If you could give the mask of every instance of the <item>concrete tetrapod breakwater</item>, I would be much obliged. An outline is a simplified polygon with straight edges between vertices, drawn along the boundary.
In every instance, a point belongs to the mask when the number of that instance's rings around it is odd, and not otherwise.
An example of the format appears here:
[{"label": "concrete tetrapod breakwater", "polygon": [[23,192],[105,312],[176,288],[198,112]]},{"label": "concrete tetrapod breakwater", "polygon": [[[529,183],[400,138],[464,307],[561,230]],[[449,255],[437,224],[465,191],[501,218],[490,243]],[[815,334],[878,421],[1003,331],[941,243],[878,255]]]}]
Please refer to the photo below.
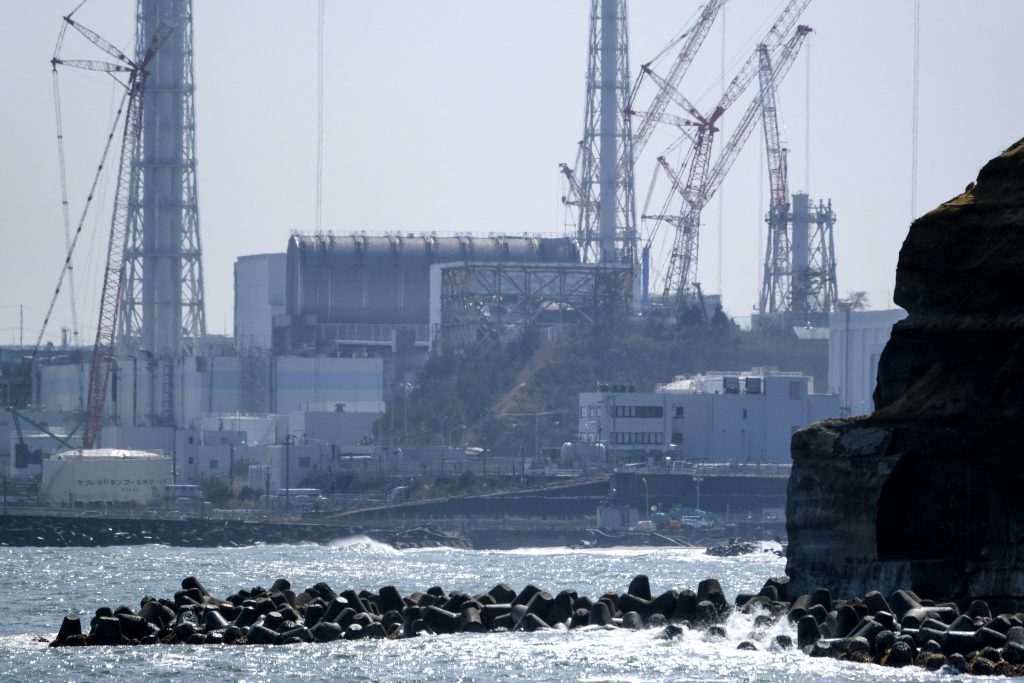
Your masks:
[{"label": "concrete tetrapod breakwater", "polygon": [[[735,611],[753,617],[753,629],[747,619],[738,649],[779,651],[799,647],[810,656],[897,667],[915,665],[934,670],[946,667],[962,673],[1024,675],[1024,614],[1016,612],[1017,602],[995,617],[986,601],[936,604],[900,589],[887,598],[876,592],[848,600],[834,600],[824,587],[790,600],[788,577],[770,578],[757,595],[741,594],[730,604],[716,578],[704,579],[694,590],[670,590],[653,597],[647,576],[637,575],[622,594],[610,592],[593,599],[568,588],[554,595],[531,583],[518,591],[502,583],[485,593],[472,595],[436,587],[404,596],[392,585],[375,591],[346,589],[338,593],[323,581],[295,594],[287,580],[278,578],[269,589],[254,586],[221,599],[211,595],[195,577],[187,577],[172,598],[143,597],[138,611],[125,606],[98,608],[86,631],[79,616],[67,615],[50,646],[174,644],[274,644],[413,637],[423,634],[440,634],[580,629],[659,628],[666,639],[682,636],[686,630],[699,630],[708,638],[726,638]],[[795,629],[796,640],[774,626],[786,619]]]}]

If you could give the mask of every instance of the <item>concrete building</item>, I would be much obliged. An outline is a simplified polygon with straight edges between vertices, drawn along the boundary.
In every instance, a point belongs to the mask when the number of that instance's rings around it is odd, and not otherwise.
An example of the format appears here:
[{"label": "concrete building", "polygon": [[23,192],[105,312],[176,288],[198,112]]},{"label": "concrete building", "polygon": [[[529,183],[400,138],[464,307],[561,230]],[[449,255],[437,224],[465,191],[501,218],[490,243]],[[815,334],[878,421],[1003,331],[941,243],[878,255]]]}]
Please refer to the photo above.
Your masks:
[{"label": "concrete building", "polygon": [[430,346],[430,266],[441,263],[486,263],[579,264],[579,253],[571,239],[516,236],[479,236],[399,233],[376,235],[356,233],[345,235],[292,235],[287,251],[286,314],[275,319],[275,348],[281,351],[318,350],[334,354],[341,349],[395,348],[397,334],[406,335],[421,352]]},{"label": "concrete building", "polygon": [[828,380],[830,392],[838,395],[843,416],[868,414],[874,411],[873,394],[877,379],[878,364],[881,353],[889,339],[893,325],[907,316],[906,311],[897,308],[892,310],[835,312],[830,315],[829,324]]},{"label": "concrete building", "polygon": [[[265,363],[254,370],[239,355],[180,358],[175,367],[177,373],[176,412],[181,418],[177,429],[191,429],[202,417],[249,413],[246,395],[256,391],[267,394],[261,400],[265,407],[260,413],[289,413],[298,411],[367,413],[382,414],[384,409],[383,360],[379,358],[299,357],[295,356],[264,357]],[[158,425],[158,415],[154,408],[159,402],[152,366],[144,356],[119,359],[108,397],[108,416],[121,427],[149,427]],[[39,370],[39,401],[49,409],[71,413],[85,409],[82,382],[87,382],[88,366],[84,364],[43,366]]]},{"label": "concrete building", "polygon": [[597,392],[580,393],[579,442],[604,444],[610,464],[649,459],[691,460],[700,462],[789,463],[790,438],[794,431],[813,422],[839,416],[839,397],[834,394],[815,394],[812,390],[812,378],[796,373],[781,372],[771,369],[755,369],[748,372],[714,372],[692,377],[680,377],[652,392],[637,392],[630,386],[600,385]]},{"label": "concrete building", "polygon": [[234,265],[234,336],[236,347],[240,352],[253,350],[268,351],[273,347],[273,318],[285,314],[286,253],[239,256]]}]

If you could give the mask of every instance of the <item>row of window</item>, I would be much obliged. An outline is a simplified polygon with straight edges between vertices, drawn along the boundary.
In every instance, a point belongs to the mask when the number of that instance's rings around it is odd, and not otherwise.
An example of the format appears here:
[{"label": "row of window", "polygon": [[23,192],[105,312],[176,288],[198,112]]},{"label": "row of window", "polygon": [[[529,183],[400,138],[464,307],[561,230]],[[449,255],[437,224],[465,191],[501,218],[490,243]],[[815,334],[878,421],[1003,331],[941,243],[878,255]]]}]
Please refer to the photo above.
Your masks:
[{"label": "row of window", "polygon": [[614,406],[614,417],[621,418],[663,418],[663,407],[659,406],[636,406],[628,405],[626,406]]},{"label": "row of window", "polygon": [[[618,418],[663,418],[665,409],[661,406],[612,406],[612,416]],[[580,413],[580,418],[593,418],[600,417],[601,413],[600,406],[595,405],[581,406]],[[676,417],[682,417],[682,408],[676,408]]]},{"label": "row of window", "polygon": [[614,432],[612,435],[612,441],[616,444],[659,444],[663,443],[663,434],[660,432]]},{"label": "row of window", "polygon": [[[643,418],[662,418],[664,415],[664,408],[660,406],[614,406],[613,416],[620,418],[632,417]],[[600,417],[601,413],[600,406],[596,405],[588,405],[580,407],[580,418],[593,418]],[[674,418],[684,418],[684,406],[674,406]]]}]

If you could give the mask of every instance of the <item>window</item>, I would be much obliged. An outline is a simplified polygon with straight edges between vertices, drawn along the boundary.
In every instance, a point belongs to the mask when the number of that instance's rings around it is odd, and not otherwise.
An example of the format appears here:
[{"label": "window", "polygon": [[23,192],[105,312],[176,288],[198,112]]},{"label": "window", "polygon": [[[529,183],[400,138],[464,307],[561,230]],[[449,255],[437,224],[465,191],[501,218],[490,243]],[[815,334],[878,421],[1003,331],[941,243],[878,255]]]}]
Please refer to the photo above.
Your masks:
[{"label": "window", "polygon": [[663,417],[663,407],[659,406],[615,406],[614,413],[614,417],[625,418],[659,418]]},{"label": "window", "polygon": [[217,459],[211,459],[209,462],[209,468],[210,470],[214,470],[218,469],[219,465],[219,463]]},{"label": "window", "polygon": [[663,434],[660,432],[617,432],[613,434],[612,441],[617,444],[632,445],[650,445],[663,443]]},{"label": "window", "polygon": [[191,456],[189,456],[188,459],[188,464],[190,464],[190,465],[194,463],[194,458]]},{"label": "window", "polygon": [[310,468],[310,457],[306,456],[298,457],[298,468]]},{"label": "window", "polygon": [[683,440],[683,434],[680,432],[673,432],[671,436],[671,442],[676,445],[681,445]]},{"label": "window", "polygon": [[742,408],[742,419],[746,420],[748,417],[748,411],[745,407],[743,410]]},{"label": "window", "polygon": [[675,412],[674,417],[679,418],[683,418],[684,416],[684,407],[682,406],[676,406],[675,408]]}]

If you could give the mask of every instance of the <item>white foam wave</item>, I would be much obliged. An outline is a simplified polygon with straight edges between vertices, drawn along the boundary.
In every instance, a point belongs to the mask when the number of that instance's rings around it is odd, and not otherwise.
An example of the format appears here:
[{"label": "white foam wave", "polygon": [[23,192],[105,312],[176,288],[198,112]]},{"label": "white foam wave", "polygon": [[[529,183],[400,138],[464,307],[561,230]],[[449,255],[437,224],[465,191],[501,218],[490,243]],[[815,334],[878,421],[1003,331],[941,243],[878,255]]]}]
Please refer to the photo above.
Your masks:
[{"label": "white foam wave", "polygon": [[372,554],[399,555],[400,551],[387,544],[375,540],[365,535],[354,535],[333,540],[326,544],[328,548],[335,549],[343,549],[363,551]]}]

